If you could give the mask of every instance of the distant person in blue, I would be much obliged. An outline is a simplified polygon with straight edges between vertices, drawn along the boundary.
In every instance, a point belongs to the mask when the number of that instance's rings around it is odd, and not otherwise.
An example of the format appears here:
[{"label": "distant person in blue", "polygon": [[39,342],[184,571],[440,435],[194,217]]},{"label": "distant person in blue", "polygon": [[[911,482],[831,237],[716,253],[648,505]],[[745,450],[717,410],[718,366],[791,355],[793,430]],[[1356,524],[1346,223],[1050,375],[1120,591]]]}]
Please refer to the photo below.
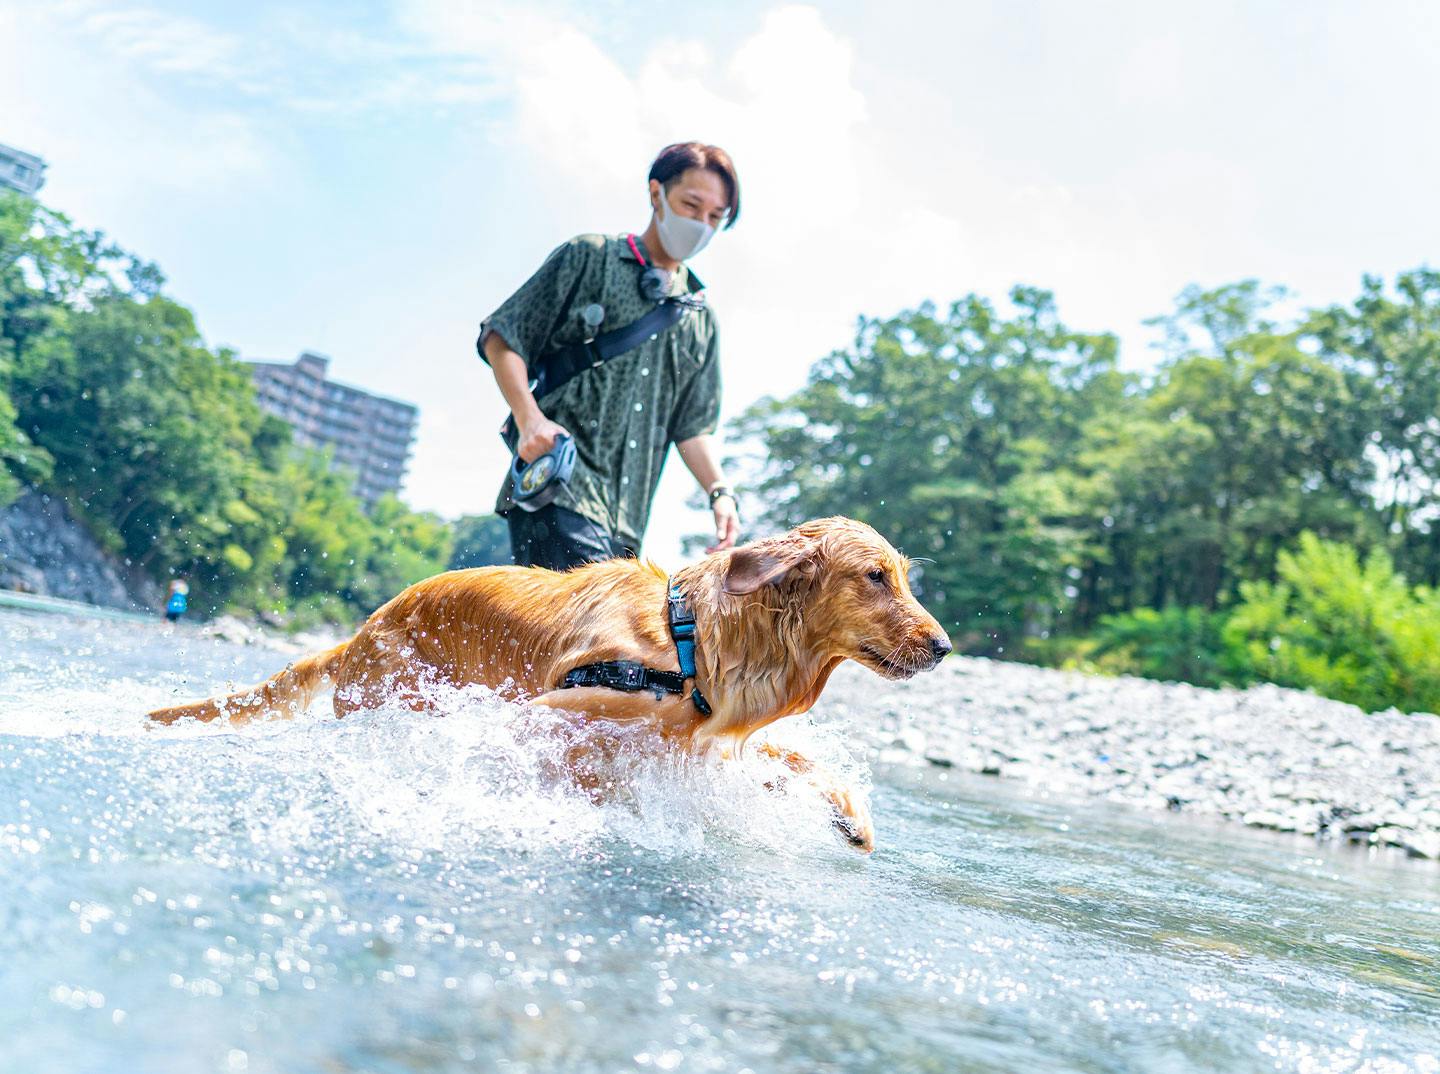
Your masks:
[{"label": "distant person in blue", "polygon": [[175,623],[186,613],[188,606],[188,585],[185,581],[177,579],[170,582],[169,593],[165,608],[165,617],[170,623]]}]

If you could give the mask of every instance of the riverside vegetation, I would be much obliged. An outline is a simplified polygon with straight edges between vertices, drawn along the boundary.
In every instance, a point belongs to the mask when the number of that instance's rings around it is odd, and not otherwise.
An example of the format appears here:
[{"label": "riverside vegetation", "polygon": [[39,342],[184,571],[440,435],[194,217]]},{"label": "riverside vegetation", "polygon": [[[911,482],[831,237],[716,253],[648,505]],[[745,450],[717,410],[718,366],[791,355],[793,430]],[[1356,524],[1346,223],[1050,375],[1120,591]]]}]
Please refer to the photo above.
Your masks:
[{"label": "riverside vegetation", "polygon": [[[1367,709],[1440,710],[1440,528],[1433,498],[1440,461],[1440,274],[1417,269],[1387,286],[1368,276],[1353,304],[1311,311],[1282,326],[1265,316],[1281,293],[1252,281],[1181,294],[1174,312],[1159,319],[1167,356],[1148,376],[1120,370],[1114,335],[1078,333],[1061,324],[1049,292],[1017,286],[1008,318],[974,294],[941,311],[928,304],[888,319],[861,319],[854,346],[817,362],[801,392],[752,405],[735,427],[751,454],[753,528],[785,528],[803,519],[840,512],[869,522],[921,557],[916,588],[966,652],[1212,684],[1264,681],[1308,688]],[[387,497],[366,513],[322,455],[293,445],[287,425],[259,411],[247,372],[229,351],[206,348],[190,311],[164,294],[160,270],[29,199],[0,191],[0,508],[28,484],[63,498],[105,546],[152,578],[190,577],[195,611],[272,612],[299,624],[355,621],[409,583],[443,569],[505,560],[504,522],[480,515],[450,525]]]},{"label": "riverside vegetation", "polygon": [[295,626],[357,620],[408,584],[443,570],[453,559],[493,545],[494,518],[462,519],[458,531],[435,516],[409,510],[395,497],[382,498],[367,514],[322,453],[297,448],[286,423],[260,412],[248,372],[230,351],[206,348],[190,311],[164,294],[160,270],[27,198],[0,191],[0,508],[29,484],[64,499],[106,549],[157,581],[183,575],[192,583],[192,610],[204,616],[224,610],[278,614]]},{"label": "riverside vegetation", "polygon": [[1283,294],[1253,281],[1180,294],[1175,312],[1150,322],[1163,331],[1165,358],[1144,376],[1120,369],[1114,335],[1078,333],[1060,322],[1050,293],[1017,286],[1010,317],[974,294],[941,311],[928,304],[887,319],[861,319],[853,346],[818,362],[803,390],[754,404],[737,423],[737,439],[755,477],[752,518],[777,527],[830,511],[852,515],[893,536],[918,563],[916,589],[965,652],[1213,685],[1266,681],[1303,688],[1368,709],[1440,712],[1440,508],[1434,495],[1440,476],[1440,273],[1421,269],[1401,274],[1391,287],[1368,276],[1353,304],[1309,311],[1281,325],[1266,315]]}]

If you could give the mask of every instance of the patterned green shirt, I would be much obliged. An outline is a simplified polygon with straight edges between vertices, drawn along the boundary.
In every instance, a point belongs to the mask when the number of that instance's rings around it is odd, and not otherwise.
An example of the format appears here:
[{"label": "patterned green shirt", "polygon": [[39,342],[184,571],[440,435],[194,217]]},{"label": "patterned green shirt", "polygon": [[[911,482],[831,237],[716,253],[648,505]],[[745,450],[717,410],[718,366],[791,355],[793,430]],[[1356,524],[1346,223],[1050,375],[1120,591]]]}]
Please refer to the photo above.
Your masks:
[{"label": "patterned green shirt", "polygon": [[[578,457],[572,477],[553,502],[603,525],[615,538],[639,548],[669,445],[716,430],[721,399],[716,317],[708,305],[686,314],[674,328],[584,373],[537,400],[545,415],[572,433]],[[586,234],[560,245],[527,282],[481,324],[481,341],[493,330],[524,359],[533,376],[537,359],[561,347],[584,341],[588,332],[580,312],[594,302],[605,309],[600,335],[634,322],[654,307],[639,292],[640,269],[625,237]],[[699,292],[704,285],[684,266],[673,275],[671,293]],[[496,505],[497,513],[506,514],[512,506],[508,471]]]}]

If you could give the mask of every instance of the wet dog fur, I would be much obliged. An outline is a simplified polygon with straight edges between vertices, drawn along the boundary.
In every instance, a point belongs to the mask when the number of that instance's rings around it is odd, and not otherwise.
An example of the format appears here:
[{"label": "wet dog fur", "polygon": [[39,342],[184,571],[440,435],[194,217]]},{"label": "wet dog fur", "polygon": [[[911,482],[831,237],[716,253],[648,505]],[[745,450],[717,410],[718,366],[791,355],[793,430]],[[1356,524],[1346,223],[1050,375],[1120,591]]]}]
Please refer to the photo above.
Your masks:
[{"label": "wet dog fur", "polygon": [[[569,669],[601,661],[632,660],[660,670],[680,670],[667,619],[668,575],[651,563],[621,558],[561,572],[500,565],[448,572],[410,586],[371,615],[351,640],[296,662],[265,682],[227,697],[161,709],[148,714],[156,721],[293,717],[326,687],[333,687],[337,717],[399,698],[420,711],[426,707],[422,684],[483,685],[583,718],[643,722],[672,747],[738,756],[750,735],[778,719],[810,710],[838,664],[852,658],[887,679],[902,679],[931,668],[951,649],[946,633],[910,592],[908,561],[868,525],[834,516],[706,558],[675,573],[696,615],[696,682],[714,711],[702,717],[689,696],[602,688],[558,688]],[[767,744],[758,748],[829,799],[838,826],[853,845],[873,849],[873,827],[862,797],[802,755]]]}]

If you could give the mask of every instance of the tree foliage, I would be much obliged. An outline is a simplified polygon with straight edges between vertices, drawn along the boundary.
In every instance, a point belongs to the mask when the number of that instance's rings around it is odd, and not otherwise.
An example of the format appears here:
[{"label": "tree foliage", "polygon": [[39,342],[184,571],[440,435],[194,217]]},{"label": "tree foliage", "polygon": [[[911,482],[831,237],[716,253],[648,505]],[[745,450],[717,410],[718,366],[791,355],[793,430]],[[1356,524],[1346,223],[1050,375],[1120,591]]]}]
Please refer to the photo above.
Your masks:
[{"label": "tree foliage", "polygon": [[451,570],[512,563],[508,524],[503,517],[492,514],[461,517],[454,525],[454,547],[448,566]]},{"label": "tree foliage", "polygon": [[1145,608],[1103,618],[1095,631],[1088,655],[1098,666],[1106,670],[1213,687],[1250,680],[1252,667],[1242,658],[1238,660],[1227,645],[1225,635],[1228,616],[1202,608],[1173,605],[1160,610]]},{"label": "tree foliage", "polygon": [[915,585],[946,623],[971,649],[999,651],[1019,636],[1021,623],[1052,621],[1062,608],[1066,572],[1077,565],[1085,547],[1073,513],[1089,497],[1094,476],[1067,470],[1061,464],[1078,449],[1084,424],[1104,408],[1121,404],[1128,380],[1115,369],[1115,337],[1075,334],[1060,324],[1048,292],[1017,288],[1011,295],[1019,313],[1008,320],[977,295],[958,302],[942,317],[929,305],[888,320],[862,320],[853,349],[833,354],[816,366],[805,389],[786,400],[765,400],[740,417],[738,433],[760,444],[765,462],[756,490],[769,506],[763,520],[777,528],[828,512],[851,514],[896,537],[910,555],[929,557]]},{"label": "tree foliage", "polygon": [[324,457],[292,446],[288,425],[260,413],[248,372],[231,353],[206,348],[190,311],[164,295],[160,271],[26,198],[5,194],[0,205],[0,503],[22,482],[40,485],[66,498],[104,545],[156,580],[182,575],[192,582],[192,609],[210,613],[226,607],[285,612],[307,603],[342,618],[369,611],[405,585],[442,569],[450,551],[450,531],[434,516],[414,514],[393,498],[380,501],[368,515]]},{"label": "tree foliage", "polygon": [[[1369,277],[1354,305],[1314,311],[1283,325],[1269,315],[1281,293],[1249,280],[1209,290],[1186,288],[1171,313],[1152,322],[1164,332],[1164,358],[1143,378],[1119,369],[1113,336],[1072,330],[1060,321],[1051,295],[1028,287],[1011,291],[1008,314],[972,294],[941,315],[928,304],[887,319],[862,319],[853,346],[817,362],[805,387],[787,398],[762,400],[743,415],[734,431],[750,468],[761,528],[782,528],[807,517],[841,512],[870,522],[918,560],[917,590],[967,651],[992,654],[1058,650],[1053,638],[1090,638],[1085,653],[1142,673],[1207,682],[1244,681],[1257,670],[1368,699],[1413,697],[1397,678],[1378,691],[1341,685],[1345,675],[1307,657],[1303,665],[1255,664],[1221,637],[1233,613],[1289,570],[1319,568],[1314,556],[1287,557],[1306,532],[1325,547],[1386,550],[1397,571],[1434,587],[1440,565],[1440,274],[1424,270],[1402,274],[1392,289]],[[1424,619],[1418,597],[1395,614]],[[1356,651],[1371,652],[1361,630]]]},{"label": "tree foliage", "polygon": [[1322,540],[1307,532],[1300,537],[1296,550],[1279,553],[1277,582],[1241,582],[1241,599],[1224,630],[1229,647],[1248,660],[1255,677],[1286,685],[1305,687],[1370,710],[1394,706],[1406,711],[1440,712],[1440,593],[1423,586],[1411,588],[1396,570],[1387,552],[1378,546],[1362,559],[1352,546]]}]

